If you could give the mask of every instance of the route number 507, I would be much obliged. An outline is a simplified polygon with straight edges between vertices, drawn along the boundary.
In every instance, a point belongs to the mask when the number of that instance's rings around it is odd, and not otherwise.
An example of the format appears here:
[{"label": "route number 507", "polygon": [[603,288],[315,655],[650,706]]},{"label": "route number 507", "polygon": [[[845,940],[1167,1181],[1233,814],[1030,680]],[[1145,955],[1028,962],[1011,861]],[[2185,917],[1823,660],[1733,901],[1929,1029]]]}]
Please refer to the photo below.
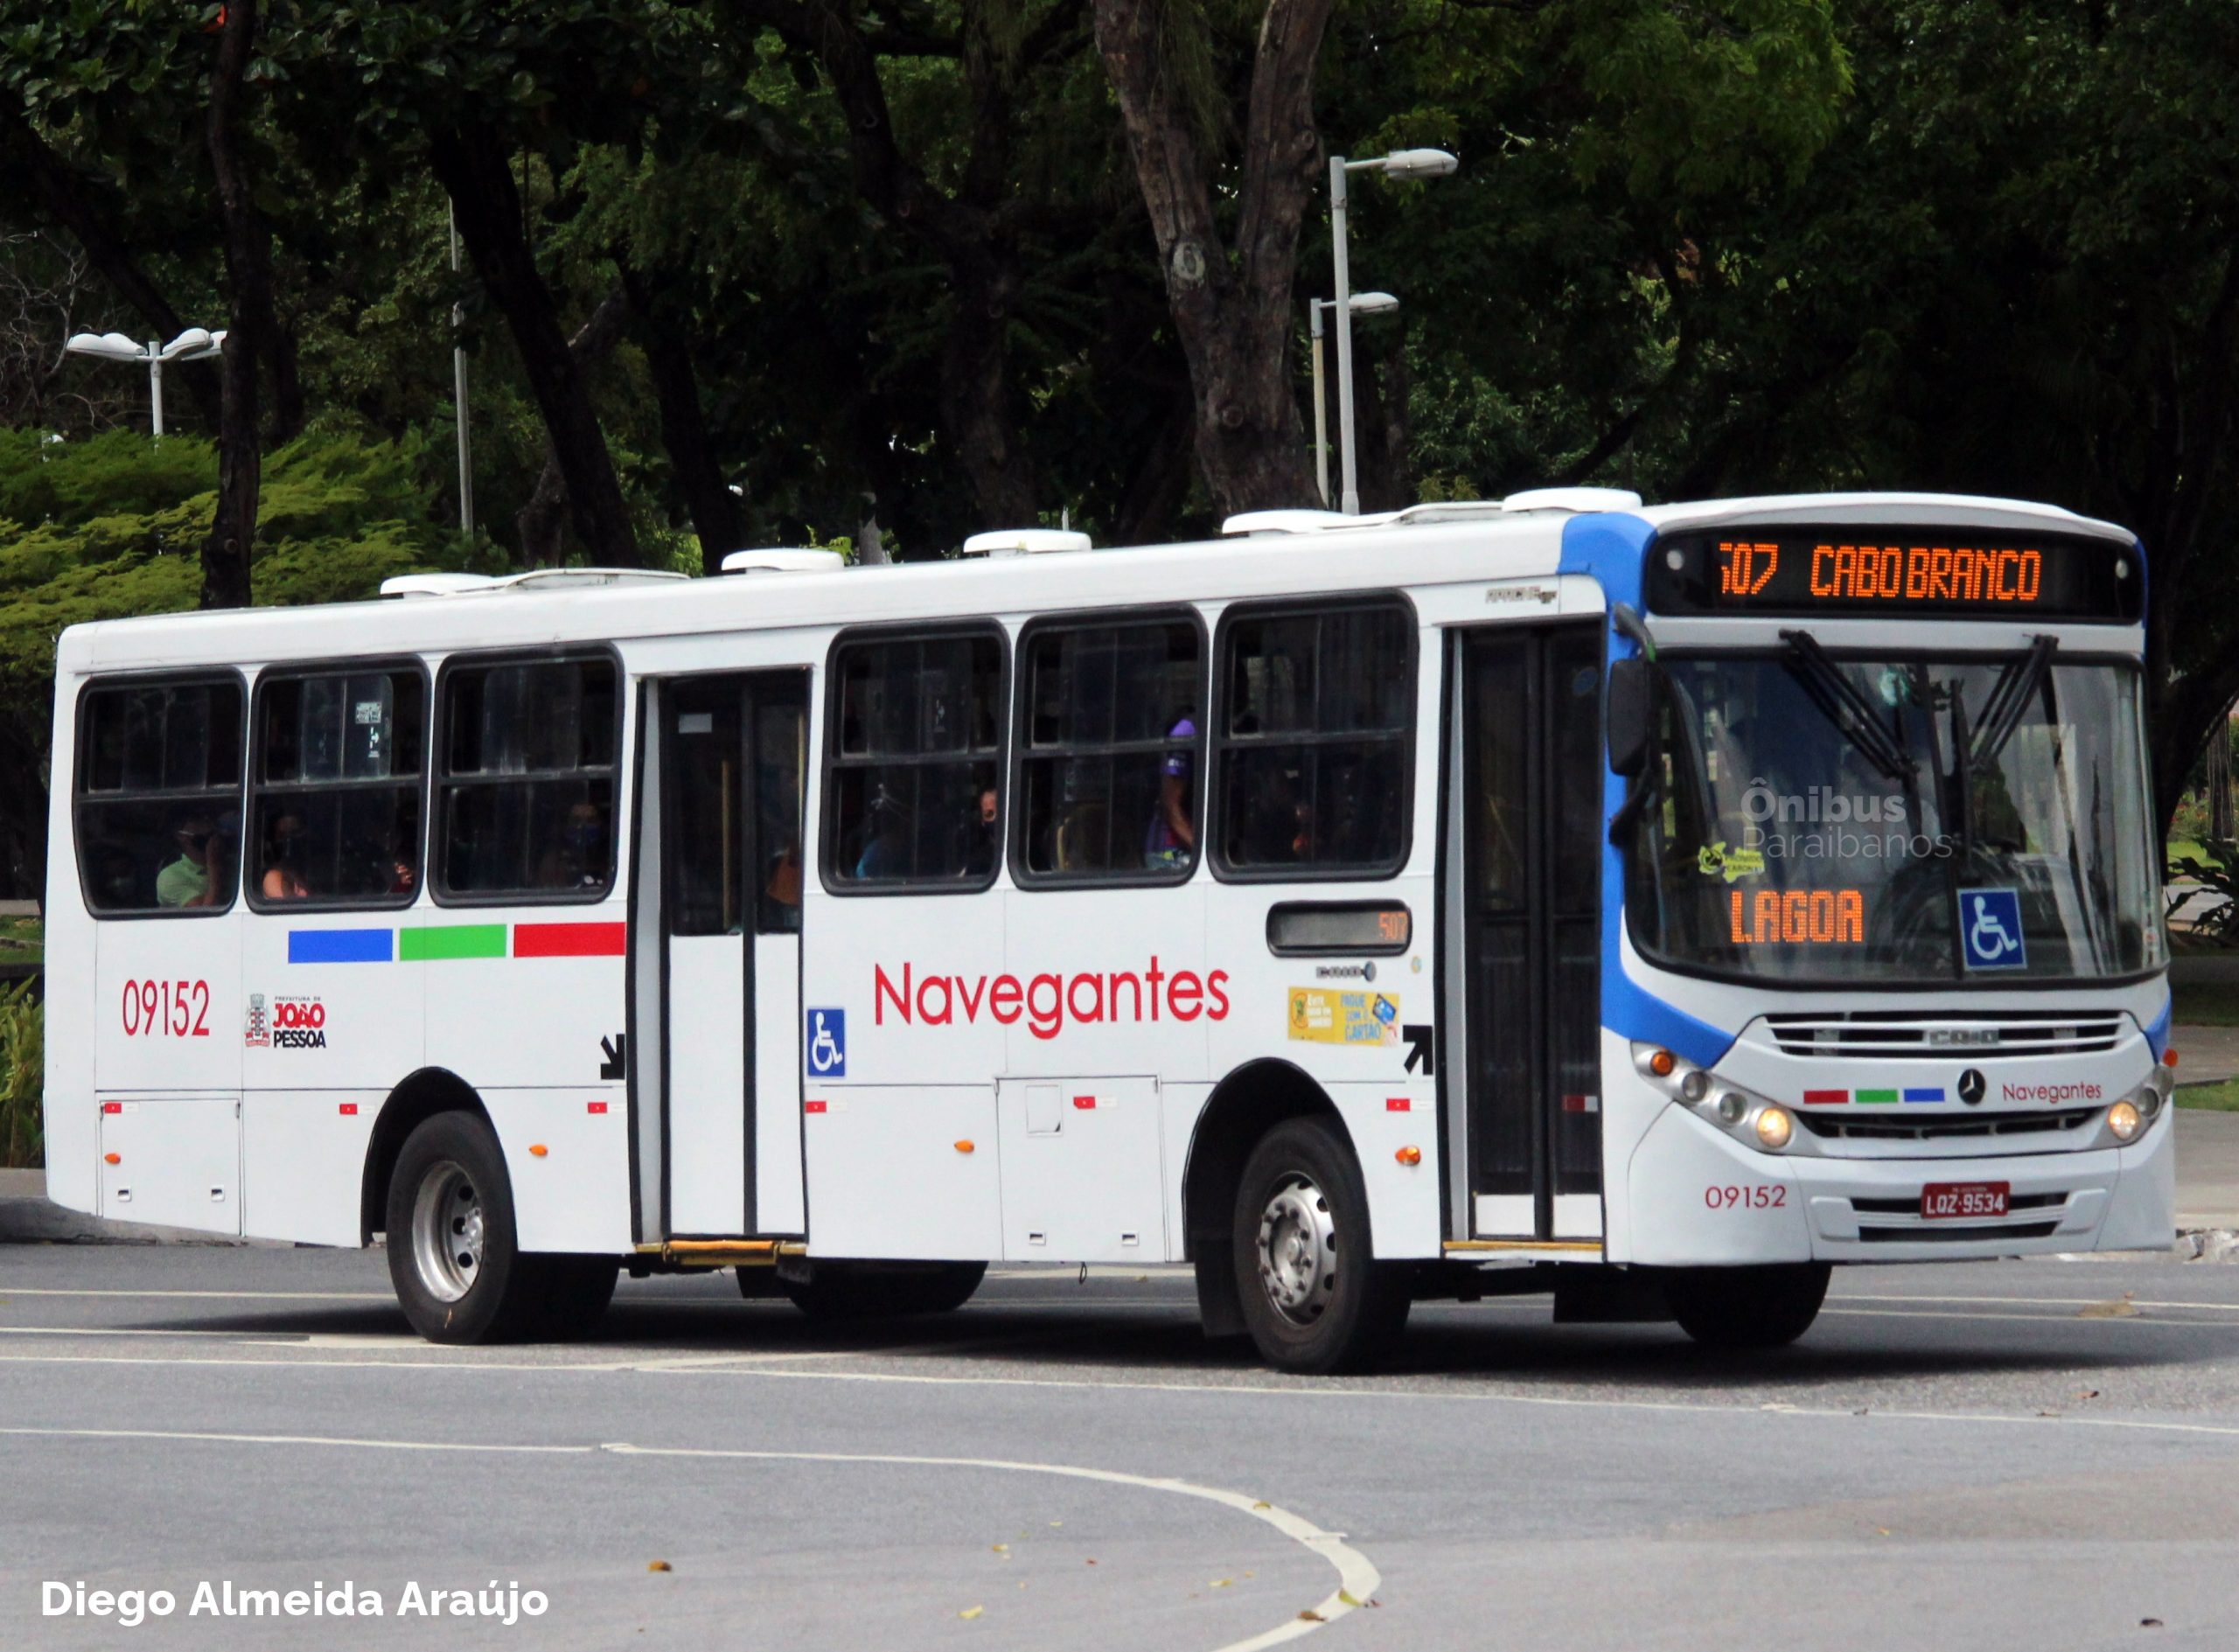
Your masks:
[{"label": "route number 507", "polygon": [[145,980],[126,980],[122,995],[122,1027],[127,1036],[207,1037],[210,1034],[206,1021],[211,993],[206,979]]}]

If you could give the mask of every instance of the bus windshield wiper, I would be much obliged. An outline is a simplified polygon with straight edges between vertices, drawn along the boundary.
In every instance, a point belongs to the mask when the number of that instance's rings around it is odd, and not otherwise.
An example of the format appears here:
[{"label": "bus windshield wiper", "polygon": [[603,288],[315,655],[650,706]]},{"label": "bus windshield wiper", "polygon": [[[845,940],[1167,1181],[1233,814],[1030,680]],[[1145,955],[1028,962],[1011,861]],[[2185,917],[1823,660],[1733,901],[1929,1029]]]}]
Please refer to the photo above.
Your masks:
[{"label": "bus windshield wiper", "polygon": [[1813,637],[1801,631],[1789,630],[1779,633],[1789,649],[1789,665],[1814,703],[1852,746],[1887,779],[1909,781],[1917,771],[1917,760],[1880,721],[1871,702],[1836,665]]},{"label": "bus windshield wiper", "polygon": [[1969,774],[1978,773],[1993,764],[2019,727],[2029,702],[2041,687],[2058,640],[2048,634],[2035,637],[2026,655],[2007,661],[1977,719],[1975,735],[1966,756]]}]

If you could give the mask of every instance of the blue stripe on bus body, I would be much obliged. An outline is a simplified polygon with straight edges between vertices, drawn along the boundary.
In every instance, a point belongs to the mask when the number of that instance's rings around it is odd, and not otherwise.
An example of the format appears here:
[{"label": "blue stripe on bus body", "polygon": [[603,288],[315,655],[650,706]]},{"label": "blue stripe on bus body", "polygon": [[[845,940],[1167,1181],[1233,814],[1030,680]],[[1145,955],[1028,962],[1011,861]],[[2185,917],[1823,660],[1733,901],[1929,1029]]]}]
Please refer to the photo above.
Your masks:
[{"label": "blue stripe on bus body", "polygon": [[1902,1098],[1905,1103],[1943,1103],[1945,1099],[1945,1091],[1940,1087],[1908,1087],[1903,1091]]},{"label": "blue stripe on bus body", "polygon": [[387,962],[394,958],[394,931],[388,928],[289,931],[289,963],[293,964]]},{"label": "blue stripe on bus body", "polygon": [[2165,999],[2160,1012],[2145,1029],[2145,1035],[2156,1062],[2162,1060],[2169,1043],[2173,1020],[2173,999]]},{"label": "blue stripe on bus body", "polygon": [[[1623,804],[1627,782],[1603,767],[1604,795],[1601,960],[1602,1024],[1622,1037],[1666,1047],[1698,1066],[1712,1068],[1733,1045],[1738,1034],[1708,1024],[1638,986],[1623,970],[1622,858],[1608,840],[1607,822]],[[1588,575],[1600,583],[1610,609],[1621,602],[1641,607],[1645,560],[1656,533],[1651,524],[1626,512],[1594,512],[1571,517],[1564,525],[1558,572]],[[1612,661],[1637,653],[1636,645],[1608,627],[1605,618],[1607,655]]]}]

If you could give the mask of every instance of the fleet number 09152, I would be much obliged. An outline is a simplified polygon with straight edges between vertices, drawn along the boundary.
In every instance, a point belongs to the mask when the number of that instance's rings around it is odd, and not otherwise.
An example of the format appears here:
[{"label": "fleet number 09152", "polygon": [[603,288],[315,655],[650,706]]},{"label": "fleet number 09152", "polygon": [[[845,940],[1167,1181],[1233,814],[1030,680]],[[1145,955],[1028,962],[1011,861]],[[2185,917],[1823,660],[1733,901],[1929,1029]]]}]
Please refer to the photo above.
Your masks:
[{"label": "fleet number 09152", "polygon": [[122,995],[122,1025],[127,1036],[208,1037],[207,1018],[210,998],[209,984],[204,979],[126,980]]},{"label": "fleet number 09152", "polygon": [[1737,1209],[1785,1209],[1787,1187],[1780,1184],[1753,1184],[1747,1186],[1728,1185],[1706,1187],[1705,1194],[1705,1206],[1713,1210]]}]

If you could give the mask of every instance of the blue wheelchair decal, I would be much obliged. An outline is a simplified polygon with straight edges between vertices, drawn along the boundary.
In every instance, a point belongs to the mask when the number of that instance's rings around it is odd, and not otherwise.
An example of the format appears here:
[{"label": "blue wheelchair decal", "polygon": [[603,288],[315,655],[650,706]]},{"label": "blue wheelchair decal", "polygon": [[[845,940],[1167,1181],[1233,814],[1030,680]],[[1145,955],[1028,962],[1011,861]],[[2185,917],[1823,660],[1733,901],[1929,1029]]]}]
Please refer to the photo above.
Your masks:
[{"label": "blue wheelchair decal", "polygon": [[2010,888],[1962,889],[1959,894],[1961,932],[1965,965],[1971,970],[2011,969],[2026,966],[2018,890]]},{"label": "blue wheelchair decal", "polygon": [[843,1078],[846,1075],[846,1032],[844,1010],[838,1008],[808,1008],[804,1043],[807,1075],[818,1078]]}]

